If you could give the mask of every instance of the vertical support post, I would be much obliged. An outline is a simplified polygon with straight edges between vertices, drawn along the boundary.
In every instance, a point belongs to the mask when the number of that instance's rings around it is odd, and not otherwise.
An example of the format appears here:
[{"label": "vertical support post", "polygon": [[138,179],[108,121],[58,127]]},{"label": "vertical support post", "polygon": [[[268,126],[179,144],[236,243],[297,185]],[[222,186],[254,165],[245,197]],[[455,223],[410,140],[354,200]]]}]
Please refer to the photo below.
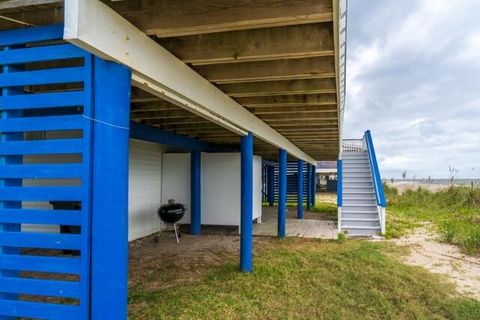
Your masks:
[{"label": "vertical support post", "polygon": [[199,235],[201,232],[201,151],[192,151],[191,154],[191,226],[191,235]]},{"label": "vertical support post", "polygon": [[304,161],[300,159],[298,160],[297,179],[298,177],[297,186],[297,218],[299,219],[303,219],[303,171]]},{"label": "vertical support post", "polygon": [[342,161],[340,158],[337,163],[337,197],[338,217],[338,221],[337,223],[338,227],[338,231],[340,232],[342,228],[341,221],[342,223],[342,212],[343,198],[342,194],[343,190],[343,174]]},{"label": "vertical support post", "polygon": [[311,204],[311,164],[309,163],[307,163],[307,172],[306,177],[307,183],[306,187],[307,197],[307,210],[310,210]]},{"label": "vertical support post", "polygon": [[129,128],[131,77],[131,71],[124,66],[95,57],[93,65],[94,74],[93,81],[94,120],[93,125],[92,184],[91,265],[91,319],[127,319],[128,231],[128,190]]},{"label": "vertical support post", "polygon": [[274,166],[271,166],[271,165],[266,168],[268,168],[267,170],[268,188],[267,186],[268,194],[268,198],[269,206],[272,207],[274,206],[274,201],[275,191],[274,180],[275,170]]},{"label": "vertical support post", "polygon": [[253,135],[249,132],[248,135],[241,137],[241,221],[240,230],[241,234],[240,251],[240,270],[243,272],[252,272],[252,248],[253,238],[252,234],[253,224]]},{"label": "vertical support post", "polygon": [[279,151],[279,193],[278,198],[279,196],[278,209],[278,238],[284,238],[286,233],[286,209],[287,187],[287,151],[281,148]]},{"label": "vertical support post", "polygon": [[316,166],[312,165],[312,180],[311,185],[312,189],[311,194],[311,207],[315,207],[316,201],[316,180]]}]

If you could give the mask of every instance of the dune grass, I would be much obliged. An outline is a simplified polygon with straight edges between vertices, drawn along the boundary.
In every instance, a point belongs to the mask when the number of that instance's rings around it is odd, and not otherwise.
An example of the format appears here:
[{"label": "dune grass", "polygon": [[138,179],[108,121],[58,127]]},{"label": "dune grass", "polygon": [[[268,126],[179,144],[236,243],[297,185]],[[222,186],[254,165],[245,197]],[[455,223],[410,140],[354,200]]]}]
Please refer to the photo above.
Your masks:
[{"label": "dune grass", "polygon": [[360,241],[330,242],[301,239],[287,239],[268,242],[254,260],[254,271],[251,275],[237,272],[238,262],[233,257],[222,264],[204,269],[203,275],[195,282],[160,289],[150,288],[138,284],[130,289],[129,302],[129,319],[400,319],[480,319],[480,301],[453,295],[454,289],[440,277],[417,267],[408,266],[398,261],[402,249],[391,244]]},{"label": "dune grass", "polygon": [[480,252],[480,189],[471,189],[467,187],[451,187],[442,191],[433,192],[420,188],[416,190],[410,190],[400,195],[396,189],[386,186],[384,186],[388,202],[387,213],[387,237],[396,237],[404,234],[410,230],[418,226],[423,222],[432,222],[434,226],[442,236],[444,241],[458,245],[467,253],[476,253]]}]

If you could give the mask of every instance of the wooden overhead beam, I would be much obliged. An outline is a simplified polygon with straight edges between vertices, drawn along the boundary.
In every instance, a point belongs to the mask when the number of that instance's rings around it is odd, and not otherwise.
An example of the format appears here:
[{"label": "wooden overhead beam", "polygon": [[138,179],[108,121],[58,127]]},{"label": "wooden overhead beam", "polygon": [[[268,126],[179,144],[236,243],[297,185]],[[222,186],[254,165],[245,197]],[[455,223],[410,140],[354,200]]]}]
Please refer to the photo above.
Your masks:
[{"label": "wooden overhead beam", "polygon": [[337,120],[337,114],[335,110],[334,112],[324,113],[293,113],[271,114],[263,114],[258,116],[264,121],[276,120],[279,121],[301,121],[306,120],[310,121],[319,120],[323,121],[326,120],[330,120],[334,121]]},{"label": "wooden overhead beam", "polygon": [[335,72],[334,59],[331,57],[316,57],[314,58],[292,59],[272,61],[246,62],[241,62],[233,64],[222,64],[195,66],[194,69],[200,74],[210,81],[219,84],[265,81],[305,79],[335,78]]},{"label": "wooden overhead beam", "polygon": [[[124,18],[102,3],[97,0],[70,0],[65,2],[65,24],[64,39],[86,50],[106,59],[113,60],[128,66],[132,71],[132,82],[137,86],[157,96],[165,99],[208,120],[216,123],[240,135],[244,135],[249,132],[261,139],[281,149],[285,150],[299,159],[303,159],[310,163],[315,163],[314,159],[304,152],[275,130],[225,94],[166,50],[135,27]],[[173,8],[179,5],[185,8],[193,8],[195,0],[185,2],[176,0],[170,3]],[[256,2],[249,1],[248,11],[254,11],[251,6]],[[291,1],[301,6],[304,0]],[[321,1],[313,0],[317,5]],[[157,22],[163,20],[156,17]],[[215,16],[220,15],[217,10]],[[203,9],[205,4],[202,0]],[[199,16],[197,11],[195,16]]]},{"label": "wooden overhead beam", "polygon": [[301,128],[306,125],[321,127],[324,126],[334,126],[332,125],[338,126],[338,122],[336,121],[327,121],[311,120],[313,121],[307,120],[293,120],[289,122],[288,121],[276,120],[267,120],[266,122],[276,128],[285,127],[294,127]]},{"label": "wooden overhead beam", "polygon": [[333,56],[334,52],[333,41],[333,28],[330,23],[286,26],[273,28],[235,31],[190,36],[159,39],[158,42],[177,57],[186,63],[194,65],[201,65],[221,63],[258,61],[327,56]]},{"label": "wooden overhead beam", "polygon": [[275,81],[265,81],[249,83],[219,84],[218,87],[229,96],[234,97],[270,96],[279,95],[308,94],[336,93],[336,88],[335,79],[317,79],[297,80]]},{"label": "wooden overhead beam", "polygon": [[127,1],[114,3],[104,0],[106,2],[130,21],[138,28],[147,34],[159,37],[173,37],[197,34],[213,33],[226,31],[265,28],[280,26],[333,21],[331,0],[237,0],[233,1],[217,0],[191,0],[187,1],[169,0],[157,0]]},{"label": "wooden overhead beam", "polygon": [[336,105],[314,106],[303,106],[283,107],[285,106],[277,107],[259,107],[247,108],[252,112],[257,115],[266,114],[277,114],[300,113],[305,113],[310,114],[317,113],[336,112],[337,110]]},{"label": "wooden overhead beam", "polygon": [[336,94],[309,94],[307,95],[295,95],[275,96],[253,97],[248,97],[236,98],[237,102],[247,107],[258,107],[287,106],[323,106],[325,105],[336,106]]},{"label": "wooden overhead beam", "polygon": [[62,0],[8,0],[0,2],[0,13],[17,12],[23,12],[28,11],[34,9],[49,8],[53,6],[58,7],[62,6],[63,2]]}]

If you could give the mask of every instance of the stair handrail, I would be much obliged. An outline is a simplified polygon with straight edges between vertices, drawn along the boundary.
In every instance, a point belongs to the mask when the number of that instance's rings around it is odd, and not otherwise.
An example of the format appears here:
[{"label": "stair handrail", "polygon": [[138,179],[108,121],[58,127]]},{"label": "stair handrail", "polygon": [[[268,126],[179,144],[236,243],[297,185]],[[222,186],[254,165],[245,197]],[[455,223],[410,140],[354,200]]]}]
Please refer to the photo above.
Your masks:
[{"label": "stair handrail", "polygon": [[385,233],[385,216],[386,200],[383,188],[382,181],[379,169],[372,137],[370,130],[366,130],[364,137],[366,146],[369,157],[370,164],[372,171],[372,178],[376,197],[377,203],[379,207],[379,214],[381,225],[382,233]]},{"label": "stair handrail", "polygon": [[343,139],[342,142],[342,151],[347,152],[358,152],[363,151],[365,150],[364,139]]}]

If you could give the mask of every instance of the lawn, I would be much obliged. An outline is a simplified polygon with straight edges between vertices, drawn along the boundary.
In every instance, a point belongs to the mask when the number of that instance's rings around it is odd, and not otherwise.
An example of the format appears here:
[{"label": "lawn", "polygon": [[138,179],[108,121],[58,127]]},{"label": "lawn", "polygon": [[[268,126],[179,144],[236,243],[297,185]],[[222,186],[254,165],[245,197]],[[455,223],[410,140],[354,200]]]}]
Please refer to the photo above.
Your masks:
[{"label": "lawn", "polygon": [[447,189],[435,192],[431,192],[424,189],[410,190],[401,195],[399,195],[396,189],[385,186],[386,195],[388,200],[387,211],[387,237],[397,237],[404,234],[425,222],[431,222],[438,233],[440,233],[444,241],[458,245],[467,253],[472,254],[480,253],[480,189],[471,189],[467,187],[451,187]]},{"label": "lawn", "polygon": [[[208,266],[201,264],[201,274],[192,282],[174,284],[169,287],[157,288],[137,283],[130,288],[129,301],[129,319],[480,319],[480,302],[474,300],[453,295],[454,289],[440,277],[417,267],[408,266],[398,261],[403,249],[391,244],[360,241],[331,242],[290,238],[292,239],[264,241],[261,246],[257,245],[253,274],[244,274],[237,272],[238,260],[233,256],[227,257],[219,263]],[[193,261],[191,268],[196,268]]]}]

